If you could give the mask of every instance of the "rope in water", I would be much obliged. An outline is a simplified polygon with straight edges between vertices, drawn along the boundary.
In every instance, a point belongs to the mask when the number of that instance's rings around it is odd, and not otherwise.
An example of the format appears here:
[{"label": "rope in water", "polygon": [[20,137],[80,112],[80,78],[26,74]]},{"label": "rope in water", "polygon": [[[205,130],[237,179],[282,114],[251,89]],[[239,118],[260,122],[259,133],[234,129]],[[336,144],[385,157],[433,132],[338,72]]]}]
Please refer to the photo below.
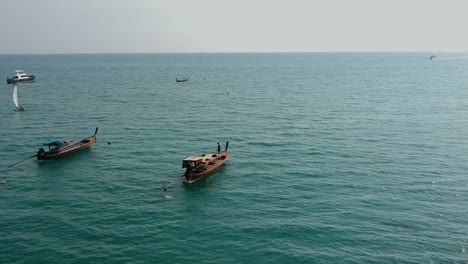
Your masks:
[{"label": "rope in water", "polygon": [[163,190],[166,191],[168,187],[169,187],[174,184],[179,182],[182,181],[185,175],[182,175],[180,176],[176,179],[167,185],[163,187]]}]

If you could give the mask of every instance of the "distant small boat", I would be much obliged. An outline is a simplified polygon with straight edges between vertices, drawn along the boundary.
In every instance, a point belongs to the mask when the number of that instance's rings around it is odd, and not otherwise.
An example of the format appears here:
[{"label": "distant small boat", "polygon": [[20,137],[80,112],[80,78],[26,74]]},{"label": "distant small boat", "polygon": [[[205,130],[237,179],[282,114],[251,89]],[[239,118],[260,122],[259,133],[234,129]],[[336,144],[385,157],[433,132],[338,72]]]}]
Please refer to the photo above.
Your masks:
[{"label": "distant small boat", "polygon": [[176,82],[187,82],[189,79],[189,77],[185,78],[187,79],[177,79],[176,77]]},{"label": "distant small boat", "polygon": [[13,101],[15,105],[15,106],[14,110],[17,111],[23,111],[25,110],[25,106],[23,105],[19,105],[18,100],[17,90],[17,86],[15,86],[13,92]]},{"label": "distant small boat", "polygon": [[7,84],[13,84],[19,82],[24,82],[33,81],[35,80],[35,76],[33,75],[28,75],[22,70],[16,70],[9,79],[8,77],[7,80]]},{"label": "distant small boat", "polygon": [[429,58],[429,60],[432,60],[437,57],[433,55],[432,54]]},{"label": "distant small boat", "polygon": [[[43,142],[43,145],[48,145],[50,150],[46,151],[42,148],[38,149],[37,158],[39,161],[44,160],[48,160],[62,157],[73,153],[78,152],[91,147],[95,143],[97,134],[100,128],[96,127],[95,134],[87,138],[81,140],[77,142],[73,140],[67,140],[63,142],[57,141],[47,141]],[[55,146],[55,148],[50,149],[51,146]]]},{"label": "distant small boat", "polygon": [[187,157],[183,160],[182,164],[182,168],[186,168],[185,177],[185,182],[191,183],[208,174],[219,168],[219,167],[225,163],[229,156],[228,148],[229,142],[226,142],[225,151],[220,151],[218,146],[218,150],[219,153],[215,154],[204,154],[200,156],[196,157]]}]

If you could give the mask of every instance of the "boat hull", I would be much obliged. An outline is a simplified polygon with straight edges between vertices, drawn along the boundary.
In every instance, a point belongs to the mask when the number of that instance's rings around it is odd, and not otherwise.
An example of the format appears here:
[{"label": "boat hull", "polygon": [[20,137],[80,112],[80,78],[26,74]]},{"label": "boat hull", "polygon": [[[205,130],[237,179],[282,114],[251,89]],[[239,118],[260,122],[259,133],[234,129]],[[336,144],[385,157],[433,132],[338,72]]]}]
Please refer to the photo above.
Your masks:
[{"label": "boat hull", "polygon": [[192,183],[199,179],[212,173],[223,165],[224,165],[229,156],[229,152],[226,150],[216,154],[216,159],[213,159],[207,162],[202,168],[198,168],[189,172],[188,171],[185,175],[185,182],[188,183]]},{"label": "boat hull", "polygon": [[14,84],[20,82],[28,82],[33,81],[35,80],[35,76],[33,75],[31,75],[24,78],[18,79],[11,78],[7,78],[7,84]]},{"label": "boat hull", "polygon": [[37,158],[39,160],[49,160],[59,158],[90,148],[96,141],[96,135],[98,131],[97,127],[94,135],[84,139],[78,142],[63,146],[57,147],[53,149],[46,152],[41,152],[41,150],[38,151]]}]

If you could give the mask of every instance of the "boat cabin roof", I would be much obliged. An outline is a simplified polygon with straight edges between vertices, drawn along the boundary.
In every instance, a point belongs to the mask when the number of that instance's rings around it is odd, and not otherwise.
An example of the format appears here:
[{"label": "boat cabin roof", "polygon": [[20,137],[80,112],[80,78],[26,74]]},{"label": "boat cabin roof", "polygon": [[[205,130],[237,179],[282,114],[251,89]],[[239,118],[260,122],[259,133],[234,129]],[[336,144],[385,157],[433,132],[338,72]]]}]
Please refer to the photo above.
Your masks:
[{"label": "boat cabin roof", "polygon": [[203,157],[187,157],[182,160],[184,161],[203,161]]},{"label": "boat cabin roof", "polygon": [[182,161],[185,162],[207,162],[212,161],[212,160],[217,158],[218,156],[218,154],[210,153],[206,154],[204,154],[200,156],[196,157],[187,157]]},{"label": "boat cabin roof", "polygon": [[54,140],[45,139],[42,141],[42,145],[55,146],[61,146],[66,145],[63,142]]}]

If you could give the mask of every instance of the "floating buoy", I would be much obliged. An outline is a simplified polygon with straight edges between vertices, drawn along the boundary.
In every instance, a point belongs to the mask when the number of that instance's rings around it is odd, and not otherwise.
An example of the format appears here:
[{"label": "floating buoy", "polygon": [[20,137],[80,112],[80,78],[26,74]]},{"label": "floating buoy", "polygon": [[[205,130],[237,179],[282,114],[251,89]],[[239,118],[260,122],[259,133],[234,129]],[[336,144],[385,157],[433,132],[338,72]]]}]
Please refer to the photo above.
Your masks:
[{"label": "floating buoy", "polygon": [[110,141],[107,142],[109,145],[113,143]]}]

